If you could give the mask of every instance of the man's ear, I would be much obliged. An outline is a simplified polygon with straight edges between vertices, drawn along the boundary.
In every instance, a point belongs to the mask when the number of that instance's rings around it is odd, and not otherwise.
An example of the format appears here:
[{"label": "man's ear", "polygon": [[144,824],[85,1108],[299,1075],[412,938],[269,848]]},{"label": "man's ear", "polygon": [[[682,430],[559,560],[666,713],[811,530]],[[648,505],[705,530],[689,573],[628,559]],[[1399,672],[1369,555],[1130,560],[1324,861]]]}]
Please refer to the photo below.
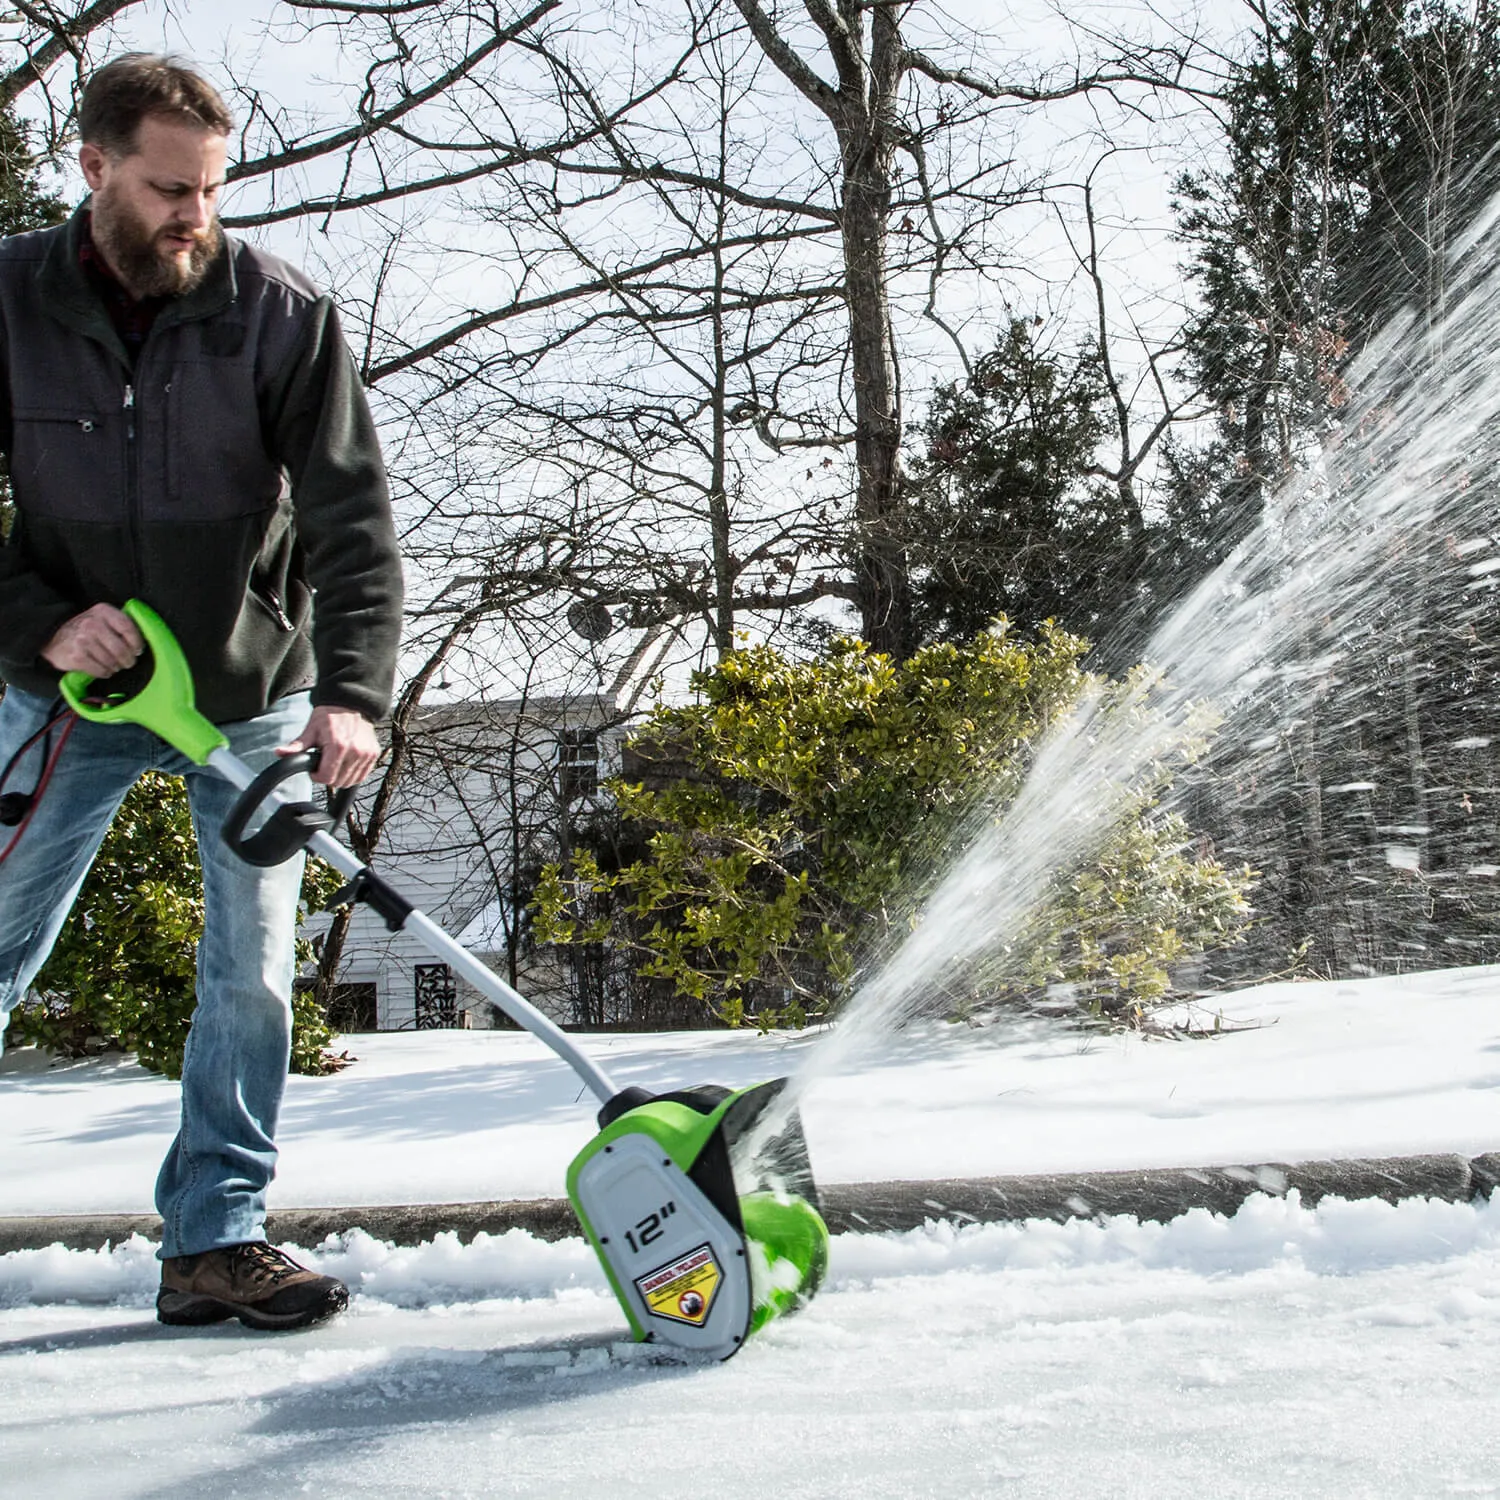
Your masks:
[{"label": "man's ear", "polygon": [[108,159],[105,152],[99,146],[89,143],[83,143],[79,149],[79,164],[90,191],[97,192],[103,184]]}]

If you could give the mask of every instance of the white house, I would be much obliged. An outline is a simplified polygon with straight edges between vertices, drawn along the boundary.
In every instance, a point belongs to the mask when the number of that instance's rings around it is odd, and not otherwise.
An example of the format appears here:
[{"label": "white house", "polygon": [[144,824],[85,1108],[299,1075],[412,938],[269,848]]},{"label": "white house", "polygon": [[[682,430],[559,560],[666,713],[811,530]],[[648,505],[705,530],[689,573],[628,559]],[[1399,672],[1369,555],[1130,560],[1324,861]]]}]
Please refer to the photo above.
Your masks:
[{"label": "white house", "polygon": [[[648,633],[605,690],[590,694],[451,703],[418,712],[408,725],[409,765],[396,787],[371,863],[372,868],[545,1012],[564,1025],[574,1020],[575,975],[564,960],[551,954],[526,955],[516,938],[524,923],[524,905],[540,865],[559,856],[577,823],[599,805],[600,782],[619,769],[622,744],[646,683],[661,660],[662,640]],[[394,1030],[505,1024],[486,1000],[406,932],[391,933],[375,911],[357,906],[340,957],[335,1019],[343,1030]],[[320,914],[307,922],[308,935],[326,934],[332,919]],[[355,816],[369,818],[372,795],[363,797]]]}]

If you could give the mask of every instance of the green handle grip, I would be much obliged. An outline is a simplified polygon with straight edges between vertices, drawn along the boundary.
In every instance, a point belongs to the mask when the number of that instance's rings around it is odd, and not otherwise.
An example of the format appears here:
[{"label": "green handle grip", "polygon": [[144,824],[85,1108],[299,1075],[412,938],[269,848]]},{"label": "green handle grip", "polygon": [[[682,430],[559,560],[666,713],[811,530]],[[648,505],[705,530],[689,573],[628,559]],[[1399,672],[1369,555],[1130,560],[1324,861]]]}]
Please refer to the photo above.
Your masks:
[{"label": "green handle grip", "polygon": [[114,694],[104,702],[89,702],[85,695],[95,679],[83,671],[70,671],[61,678],[60,691],[71,708],[82,718],[99,723],[132,722],[149,729],[197,764],[205,764],[212,752],[229,744],[218,728],[197,711],[191,671],[175,636],[156,612],[140,600],[131,599],[122,608],[139,629],[153,658],[153,671],[145,686],[129,698]]}]

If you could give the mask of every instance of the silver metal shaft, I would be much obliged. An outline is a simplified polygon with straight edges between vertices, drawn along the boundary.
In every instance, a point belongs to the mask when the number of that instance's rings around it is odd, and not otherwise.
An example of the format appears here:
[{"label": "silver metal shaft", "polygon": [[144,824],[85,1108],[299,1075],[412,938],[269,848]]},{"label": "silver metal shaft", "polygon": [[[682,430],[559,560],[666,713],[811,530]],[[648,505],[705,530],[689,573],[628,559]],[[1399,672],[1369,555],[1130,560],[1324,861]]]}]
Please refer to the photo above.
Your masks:
[{"label": "silver metal shaft", "polygon": [[[449,935],[422,911],[413,909],[402,926],[514,1020],[548,1046],[577,1073],[601,1102],[606,1102],[620,1092],[609,1076],[578,1048],[568,1034]],[[307,848],[350,878],[367,868],[352,851],[326,833],[317,833],[308,842]],[[221,747],[210,754],[206,763],[241,790],[247,789],[256,774],[230,750]],[[267,801],[289,801],[277,787]]]}]

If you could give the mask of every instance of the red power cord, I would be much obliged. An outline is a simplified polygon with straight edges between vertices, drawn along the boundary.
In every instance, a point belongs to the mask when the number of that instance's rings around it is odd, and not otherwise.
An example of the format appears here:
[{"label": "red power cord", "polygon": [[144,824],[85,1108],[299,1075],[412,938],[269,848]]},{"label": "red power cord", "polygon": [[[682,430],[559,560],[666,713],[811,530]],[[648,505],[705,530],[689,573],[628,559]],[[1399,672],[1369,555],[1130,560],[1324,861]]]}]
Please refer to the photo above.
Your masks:
[{"label": "red power cord", "polygon": [[51,719],[19,749],[12,761],[12,766],[30,748],[55,730],[59,731],[57,741],[48,756],[41,775],[31,795],[31,801],[21,821],[0,855],[0,865],[7,859],[24,833],[40,802],[71,732],[78,722],[78,716],[70,711]]}]

